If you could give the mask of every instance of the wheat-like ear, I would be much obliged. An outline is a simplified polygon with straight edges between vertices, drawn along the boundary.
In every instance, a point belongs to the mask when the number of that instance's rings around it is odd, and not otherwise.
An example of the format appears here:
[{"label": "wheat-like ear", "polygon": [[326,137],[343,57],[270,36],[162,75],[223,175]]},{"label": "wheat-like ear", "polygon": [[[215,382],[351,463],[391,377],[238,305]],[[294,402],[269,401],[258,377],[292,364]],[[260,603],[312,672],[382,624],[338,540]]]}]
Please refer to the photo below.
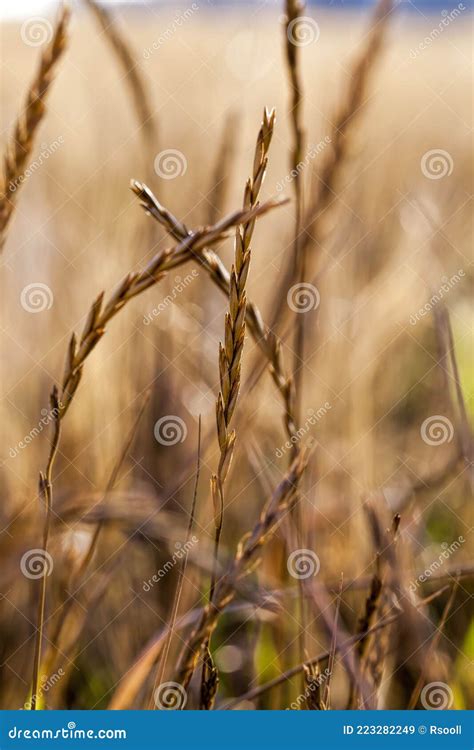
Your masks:
[{"label": "wheat-like ear", "polygon": [[[225,317],[224,343],[219,345],[219,355],[218,360],[220,389],[216,403],[216,415],[217,431],[220,454],[217,472],[211,476],[211,494],[213,503],[215,532],[214,547],[214,560],[210,586],[209,600],[212,604],[216,580],[220,537],[222,532],[224,508],[224,483],[232,461],[236,437],[235,431],[229,428],[235,409],[240,388],[241,372],[241,361],[245,335],[245,324],[247,303],[245,290],[250,264],[251,250],[250,245],[256,220],[252,219],[236,228],[234,264],[231,271],[229,294],[229,309]],[[269,148],[272,138],[276,111],[269,112],[265,109],[261,126],[258,133],[251,176],[247,181],[244,192],[243,205],[244,210],[256,208],[267,165]],[[214,666],[208,644],[206,644],[201,685],[201,708],[212,709],[218,684],[217,672]]]},{"label": "wheat-like ear", "polygon": [[5,157],[0,192],[0,252],[6,241],[8,227],[13,214],[17,199],[18,190],[21,186],[23,173],[28,159],[32,152],[37,131],[46,111],[46,99],[53,80],[56,66],[66,47],[68,39],[67,32],[70,16],[70,10],[64,6],[59,17],[52,39],[42,53],[38,71],[29,88],[24,108],[17,119],[13,134],[8,144]]}]

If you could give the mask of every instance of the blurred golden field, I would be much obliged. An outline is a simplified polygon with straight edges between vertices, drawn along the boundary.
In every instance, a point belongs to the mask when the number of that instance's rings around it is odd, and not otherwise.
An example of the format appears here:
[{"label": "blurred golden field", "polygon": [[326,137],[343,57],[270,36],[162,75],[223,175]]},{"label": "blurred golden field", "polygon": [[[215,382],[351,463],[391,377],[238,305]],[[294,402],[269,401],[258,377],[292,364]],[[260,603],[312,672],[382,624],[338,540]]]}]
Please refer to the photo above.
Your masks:
[{"label": "blurred golden field", "polygon": [[[378,685],[371,695],[378,708],[427,707],[419,699],[424,686],[441,682],[450,707],[473,708],[474,686],[468,670],[474,651],[472,612],[472,419],[474,410],[472,224],[472,104],[469,18],[466,10],[423,50],[418,46],[440,20],[393,13],[355,123],[317,236],[309,235],[305,282],[318,298],[305,315],[305,359],[298,362],[301,411],[297,445],[311,446],[308,464],[297,487],[299,519],[288,513],[262,550],[260,563],[243,579],[232,604],[222,612],[210,646],[220,679],[214,708],[282,709],[292,705],[312,679],[302,670],[255,697],[246,694],[334,647],[329,708],[346,708],[360,672]],[[264,107],[277,109],[261,201],[284,195],[292,200],[256,220],[246,293],[279,337],[286,368],[293,368],[295,311],[279,286],[292,249],[295,208],[283,8],[197,9],[178,25],[175,10],[112,11],[148,91],[156,127],[152,151],[146,147],[124,74],[103,31],[85,7],[74,5],[69,44],[58,66],[5,243],[0,274],[2,367],[0,672],[1,708],[21,708],[31,697],[39,583],[21,566],[27,551],[41,549],[45,510],[37,479],[46,464],[54,427],[49,417],[51,388],[62,380],[71,333],[80,335],[93,300],[175,241],[141,209],[129,180],[145,182],[161,203],[190,229],[204,226],[241,207]],[[81,383],[64,419],[54,470],[45,617],[40,678],[45,686],[38,708],[156,708],[157,674],[170,682],[193,623],[175,629],[165,667],[153,653],[153,640],[170,621],[192,499],[200,417],[202,421],[202,449],[193,543],[184,573],[179,618],[206,604],[212,565],[214,524],[209,480],[220,460],[214,407],[219,390],[218,350],[229,302],[197,262],[177,268],[122,309],[85,363]],[[233,421],[237,441],[226,485],[220,563],[224,572],[286,471],[293,451],[283,426],[283,405],[256,342],[247,334],[243,351],[241,386]],[[306,136],[303,201],[308,208],[333,147],[336,114],[350,91],[352,67],[367,38],[369,15],[320,11],[312,7],[306,12],[318,20],[319,39],[299,48]],[[2,27],[2,150],[6,149],[43,47],[25,44],[19,23]],[[377,565],[384,571],[369,624],[396,613],[396,620],[367,638],[368,655],[340,645],[359,630]],[[301,588],[286,563],[297,548],[317,556],[318,570]],[[178,151],[179,175],[157,174],[160,153]],[[176,439],[157,439],[157,421],[172,418],[180,431]],[[234,258],[233,233],[214,248],[229,270]],[[384,535],[395,513],[401,514],[398,536],[385,557]],[[199,668],[187,690],[186,708],[199,707]],[[86,566],[83,559],[99,522],[101,539]],[[431,150],[447,174],[429,171]],[[369,660],[375,654],[382,673],[375,678]],[[145,652],[150,660],[140,672],[134,665]],[[274,319],[278,290],[284,313]],[[143,407],[143,413],[132,441],[127,439]],[[296,707],[315,708],[305,697]]]}]

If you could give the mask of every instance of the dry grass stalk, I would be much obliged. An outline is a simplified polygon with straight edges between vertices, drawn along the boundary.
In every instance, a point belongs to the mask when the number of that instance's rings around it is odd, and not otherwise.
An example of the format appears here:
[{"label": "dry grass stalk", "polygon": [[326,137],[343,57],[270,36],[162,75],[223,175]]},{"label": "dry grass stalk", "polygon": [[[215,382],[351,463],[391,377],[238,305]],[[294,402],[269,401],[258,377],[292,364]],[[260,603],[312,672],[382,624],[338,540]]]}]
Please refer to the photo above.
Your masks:
[{"label": "dry grass stalk", "polygon": [[119,29],[111,12],[94,0],[84,0],[94,15],[103,31],[106,38],[110,45],[123,72],[124,79],[127,84],[140,127],[143,133],[147,160],[157,145],[157,125],[147,87],[128,42]]},{"label": "dry grass stalk", "polygon": [[329,706],[324,701],[323,697],[322,684],[323,679],[319,663],[311,665],[305,664],[303,669],[306,704],[308,710],[328,710]]},{"label": "dry grass stalk", "polygon": [[[239,706],[242,702],[253,700],[285,682],[305,670],[305,667],[323,663],[329,659],[331,655],[331,649],[288,669],[278,676],[267,682],[254,688],[224,704],[221,710],[229,710]],[[344,641],[336,645],[336,652],[345,652],[353,646],[358,644],[361,639],[367,636],[380,631],[395,623],[403,614],[403,610],[399,610],[393,614],[387,616],[380,620],[367,631],[357,633]],[[443,587],[424,599],[417,604],[417,608],[423,607],[444,593],[450,586],[443,586]]]},{"label": "dry grass stalk", "polygon": [[[372,697],[376,705],[377,692],[382,678],[385,659],[390,640],[390,628],[385,629],[377,634],[369,634],[377,619],[382,619],[392,611],[390,577],[394,564],[394,547],[401,518],[398,514],[393,518],[391,531],[385,531],[381,528],[379,520],[373,508],[367,504],[366,508],[376,546],[375,570],[372,578],[368,595],[366,600],[364,613],[359,624],[359,631],[367,633],[358,643],[357,652],[359,657],[361,674],[364,679],[368,680],[373,692]],[[353,683],[349,703],[349,708],[358,708],[358,692]]]},{"label": "dry grass stalk", "polygon": [[[369,33],[362,49],[352,67],[345,95],[340,106],[335,113],[331,135],[331,148],[325,149],[325,157],[313,198],[302,220],[299,251],[303,252],[311,245],[318,247],[323,239],[325,225],[328,219],[329,211],[337,200],[337,193],[339,178],[349,156],[351,143],[350,138],[355,125],[363,111],[371,76],[381,51],[388,22],[393,5],[393,0],[379,0],[373,14]],[[287,291],[296,280],[292,259],[289,259],[283,272],[281,281],[274,298],[271,327],[274,328],[278,320],[282,325],[289,312],[286,302]],[[314,275],[311,271],[310,278]]]},{"label": "dry grass stalk", "polygon": [[[272,378],[282,400],[284,408],[284,425],[287,435],[290,440],[296,436],[296,423],[294,413],[294,387],[292,377],[286,374],[280,340],[269,327],[265,325],[258,307],[252,301],[247,301],[246,310],[246,326],[268,362]],[[139,198],[144,209],[163,226],[176,240],[182,240],[188,236],[192,236],[192,232],[158,201],[149,188],[142,183],[134,181],[131,188]],[[228,298],[230,293],[230,274],[217,254],[209,248],[205,248],[197,254],[190,252],[188,258],[194,258],[207,272],[212,280]]]},{"label": "dry grass stalk", "polygon": [[[298,39],[298,29],[305,6],[300,0],[286,0],[285,46],[288,74],[291,91],[290,117],[293,135],[293,142],[290,163],[291,173],[296,175],[293,181],[295,196],[295,229],[293,249],[293,274],[298,283],[304,282],[306,273],[306,256],[307,246],[300,243],[301,224],[303,213],[303,189],[302,172],[299,166],[302,162],[304,145],[304,134],[302,122],[302,113],[303,93],[299,60],[300,46],[294,42]],[[295,315],[294,354],[293,375],[296,397],[295,407],[297,424],[300,420],[300,416],[302,393],[301,383],[303,370],[301,364],[304,359],[304,330],[305,314]]]},{"label": "dry grass stalk", "polygon": [[337,650],[337,638],[339,614],[342,597],[343,583],[343,577],[341,573],[340,583],[335,613],[333,631],[328,662],[327,674],[321,698],[321,704],[324,708],[324,710],[331,708],[331,685],[334,674],[336,652]]},{"label": "dry grass stalk", "polygon": [[[219,547],[223,524],[224,502],[224,483],[232,461],[236,436],[235,430],[229,430],[235,409],[240,388],[241,374],[241,360],[245,336],[246,298],[246,283],[250,266],[251,250],[250,246],[255,224],[254,219],[236,228],[234,262],[230,276],[229,309],[225,317],[225,343],[219,345],[219,372],[220,390],[216,403],[216,418],[220,457],[217,472],[211,476],[211,493],[213,502],[215,535],[214,542],[214,563],[210,586],[209,601],[213,600],[216,579]],[[272,138],[275,118],[275,111],[268,112],[265,108],[261,126],[258,134],[254,157],[252,175],[248,180],[245,187],[243,205],[244,211],[256,207],[266,170],[268,158],[268,152]],[[202,705],[211,709],[217,687],[216,671],[212,663],[212,656],[206,647],[202,683]]]},{"label": "dry grass stalk", "polygon": [[4,166],[0,191],[0,252],[5,243],[9,224],[13,214],[22,177],[28,159],[32,152],[38,128],[45,114],[47,95],[54,79],[55,69],[67,45],[68,38],[67,33],[70,17],[70,10],[65,6],[61,12],[52,39],[42,53],[37,74],[30,86],[24,108],[18,118],[4,158]]},{"label": "dry grass stalk", "polygon": [[[433,309],[436,336],[437,336],[440,359],[440,364],[445,373],[445,387],[446,393],[451,403],[451,407],[457,418],[458,447],[459,453],[463,456],[468,472],[471,488],[474,488],[474,439],[468,415],[462,387],[456,353],[453,333],[449,313],[445,305],[441,304]],[[456,396],[456,405],[451,396],[450,382],[453,382]]]},{"label": "dry grass stalk", "polygon": [[[219,242],[225,237],[229,229],[234,228],[240,223],[250,221],[281,204],[276,201],[270,201],[250,210],[240,210],[229,215],[215,225],[198,231],[175,246],[158,252],[142,271],[127,274],[105,304],[104,299],[104,291],[100,293],[92,305],[86,320],[80,340],[73,334],[69,344],[65,370],[60,391],[55,385],[51,395],[51,409],[54,416],[54,427],[53,436],[45,472],[40,472],[39,492],[45,503],[46,511],[43,535],[43,551],[45,558],[48,550],[49,532],[53,499],[52,494],[52,471],[59,444],[62,422],[73,400],[81,379],[85,362],[106,331],[107,324],[129,301],[154,285],[164,277],[169,270],[181,264],[189,251],[199,252],[202,248]],[[41,659],[41,650],[43,635],[46,588],[46,576],[42,576],[39,583],[38,610],[32,685],[32,710],[35,710]]]},{"label": "dry grass stalk", "polygon": [[217,581],[213,599],[204,609],[198,625],[191,634],[185,646],[172,679],[187,688],[202,650],[203,644],[207,643],[217,624],[221,612],[228,606],[235,596],[239,581],[253,570],[258,563],[258,553],[275,531],[294,502],[296,486],[306,466],[308,458],[307,452],[302,450],[275,491],[271,499],[266,506],[253,530],[242,539],[230,570]]},{"label": "dry grass stalk", "polygon": [[[83,578],[94,556],[104,525],[104,521],[102,517],[95,527],[86,551],[78,567],[73,571],[69,585],[71,592],[59,608],[59,615],[50,639],[49,647],[42,664],[42,674],[53,674],[55,658],[60,650],[61,639],[70,615],[77,602],[76,596],[83,582]],[[124,464],[137,432],[141,420],[150,399],[151,391],[147,391],[144,395],[139,409],[119,455],[114,464],[103,495],[100,501],[100,505],[105,503],[116,484],[120,472]]]},{"label": "dry grass stalk", "polygon": [[441,618],[423,660],[423,665],[416,684],[408,703],[407,710],[413,710],[416,708],[423,686],[431,655],[435,653],[440,640],[448,617],[453,605],[459,585],[459,580],[457,577],[452,587],[450,595],[443,610]]}]

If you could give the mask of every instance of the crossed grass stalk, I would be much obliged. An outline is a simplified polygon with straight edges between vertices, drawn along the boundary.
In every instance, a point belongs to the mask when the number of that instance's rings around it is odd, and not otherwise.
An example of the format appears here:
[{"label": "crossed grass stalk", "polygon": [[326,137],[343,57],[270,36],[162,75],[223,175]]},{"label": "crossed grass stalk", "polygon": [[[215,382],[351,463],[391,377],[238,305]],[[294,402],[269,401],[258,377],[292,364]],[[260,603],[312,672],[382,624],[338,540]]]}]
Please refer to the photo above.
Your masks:
[{"label": "crossed grass stalk", "polygon": [[[295,399],[293,378],[286,372],[281,341],[272,329],[265,323],[258,307],[253,301],[247,300],[246,306],[245,319],[248,330],[268,364],[270,374],[281,399],[284,411],[283,419],[285,432],[292,443],[297,442],[297,432],[294,411],[294,405]],[[164,227],[174,239],[181,241],[194,234],[166,208],[159,201],[147,185],[136,180],[131,183],[131,188],[138,197],[144,210]],[[206,271],[213,282],[227,298],[229,298],[231,279],[230,273],[218,255],[210,247],[206,247],[201,250],[190,253],[189,257],[193,259]]]},{"label": "crossed grass stalk", "polygon": [[[52,472],[60,441],[62,424],[74,398],[81,380],[85,363],[105,333],[109,322],[122,310],[127,303],[163,279],[170,270],[189,260],[190,254],[198,252],[205,246],[212,246],[224,239],[230,229],[243,222],[248,222],[282,204],[282,201],[271,200],[259,206],[233,212],[213,226],[200,229],[177,244],[156,254],[141,271],[128,273],[106,301],[104,292],[100,293],[91,306],[80,339],[73,333],[70,340],[66,360],[65,370],[60,388],[54,386],[51,395],[51,406],[55,415],[52,440],[45,470],[40,473],[39,494],[44,504],[46,513],[43,530],[43,549],[45,557],[48,549],[53,500]],[[31,695],[31,708],[35,711],[41,665],[41,650],[43,637],[46,594],[46,575],[39,580],[38,607]]]}]

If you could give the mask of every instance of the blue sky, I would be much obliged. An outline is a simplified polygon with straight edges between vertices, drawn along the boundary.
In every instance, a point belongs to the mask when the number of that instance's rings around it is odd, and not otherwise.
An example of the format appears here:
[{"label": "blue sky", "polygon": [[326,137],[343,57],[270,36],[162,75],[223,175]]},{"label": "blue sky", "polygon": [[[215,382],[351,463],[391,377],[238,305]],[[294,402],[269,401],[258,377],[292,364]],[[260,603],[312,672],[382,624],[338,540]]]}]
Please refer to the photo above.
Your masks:
[{"label": "blue sky", "polygon": [[[59,4],[58,0],[54,3],[49,0],[0,0],[0,19],[4,20],[52,13]],[[373,4],[373,0],[310,0],[306,3],[315,7],[331,7],[335,9],[361,7],[366,7]],[[283,0],[209,0],[201,0],[203,6],[214,8],[220,5],[232,4],[236,6],[252,3],[264,3],[271,7],[283,7]],[[452,0],[414,0],[414,4],[421,10],[451,8],[458,4]],[[141,5],[151,1],[133,0],[101,0],[105,4],[111,5],[132,4]],[[170,5],[179,8],[185,8],[190,3],[186,0],[152,0],[156,4],[160,3]],[[402,0],[402,7],[410,11],[411,0]],[[464,0],[464,4],[468,7],[472,7],[472,0]],[[80,4],[78,0],[70,0],[70,5]]]}]

